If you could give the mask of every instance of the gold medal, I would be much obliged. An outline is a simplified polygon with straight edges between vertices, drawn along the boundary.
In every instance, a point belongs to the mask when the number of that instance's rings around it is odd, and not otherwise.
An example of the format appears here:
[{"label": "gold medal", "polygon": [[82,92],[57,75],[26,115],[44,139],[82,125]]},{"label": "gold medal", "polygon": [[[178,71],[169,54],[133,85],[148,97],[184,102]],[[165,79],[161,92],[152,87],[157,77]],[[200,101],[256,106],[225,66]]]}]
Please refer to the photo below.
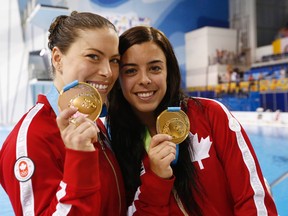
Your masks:
[{"label": "gold medal", "polygon": [[85,116],[94,121],[98,118],[101,112],[102,108],[102,101],[101,96],[97,90],[97,89],[92,86],[89,84],[82,82],[74,81],[74,82],[65,87],[64,88],[60,93],[58,101],[58,105],[60,109],[61,110],[62,110],[68,107],[74,107],[78,108],[78,113],[77,111],[76,115],[80,114]]},{"label": "gold medal", "polygon": [[172,136],[172,141],[176,144],[178,144],[184,141],[187,137],[189,133],[190,127],[190,125],[188,117],[185,112],[184,112],[179,108],[181,107],[176,107],[179,109],[169,110],[170,109],[165,110],[157,117],[156,126],[157,133],[161,133],[166,134]]}]

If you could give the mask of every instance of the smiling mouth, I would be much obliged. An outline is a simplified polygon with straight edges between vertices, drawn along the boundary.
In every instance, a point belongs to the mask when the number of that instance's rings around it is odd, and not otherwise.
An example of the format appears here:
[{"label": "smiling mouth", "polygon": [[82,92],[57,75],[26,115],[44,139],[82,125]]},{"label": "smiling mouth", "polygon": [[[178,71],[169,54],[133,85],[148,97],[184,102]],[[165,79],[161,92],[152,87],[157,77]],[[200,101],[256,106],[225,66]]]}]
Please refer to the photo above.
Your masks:
[{"label": "smiling mouth", "polygon": [[137,93],[136,95],[141,98],[147,98],[153,95],[155,93],[152,91],[150,92],[145,92]]},{"label": "smiling mouth", "polygon": [[106,90],[108,87],[108,85],[93,83],[95,82],[86,82],[98,90]]}]

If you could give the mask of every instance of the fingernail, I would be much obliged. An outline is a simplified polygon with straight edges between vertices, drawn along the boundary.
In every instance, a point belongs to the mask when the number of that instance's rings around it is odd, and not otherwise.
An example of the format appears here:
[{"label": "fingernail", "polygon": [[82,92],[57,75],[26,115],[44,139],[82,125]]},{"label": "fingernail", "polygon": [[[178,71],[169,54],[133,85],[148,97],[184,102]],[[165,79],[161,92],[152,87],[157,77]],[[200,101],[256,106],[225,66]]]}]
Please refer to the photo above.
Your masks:
[{"label": "fingernail", "polygon": [[70,109],[71,108],[76,111],[77,109],[78,111],[78,107],[76,107],[72,105],[70,105]]}]

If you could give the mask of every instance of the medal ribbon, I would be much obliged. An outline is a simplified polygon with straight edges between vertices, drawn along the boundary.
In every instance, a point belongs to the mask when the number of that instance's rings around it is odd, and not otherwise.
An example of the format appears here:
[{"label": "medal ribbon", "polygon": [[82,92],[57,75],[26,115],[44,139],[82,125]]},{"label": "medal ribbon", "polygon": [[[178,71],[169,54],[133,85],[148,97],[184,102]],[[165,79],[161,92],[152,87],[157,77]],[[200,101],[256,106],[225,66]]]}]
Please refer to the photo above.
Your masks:
[{"label": "medal ribbon", "polygon": [[[177,143],[176,148],[176,153],[175,158],[171,163],[172,165],[176,165],[177,161],[178,161],[179,153],[179,146]],[[168,107],[167,110],[169,112],[178,112],[182,109],[179,107]]]},{"label": "medal ribbon", "polygon": [[[54,84],[54,82],[51,86],[50,90],[46,95],[46,97],[52,108],[56,115],[57,117],[59,113],[58,107],[58,103],[59,93]],[[62,90],[63,92],[66,91],[71,88],[77,85],[78,85],[78,81],[76,80],[71,83],[64,86],[63,90]]]},{"label": "medal ribbon", "polygon": [[58,101],[59,93],[54,84],[52,84],[50,89],[48,93],[47,92],[46,97],[52,108],[56,115],[57,117],[59,113],[58,108],[58,103],[57,105]]}]

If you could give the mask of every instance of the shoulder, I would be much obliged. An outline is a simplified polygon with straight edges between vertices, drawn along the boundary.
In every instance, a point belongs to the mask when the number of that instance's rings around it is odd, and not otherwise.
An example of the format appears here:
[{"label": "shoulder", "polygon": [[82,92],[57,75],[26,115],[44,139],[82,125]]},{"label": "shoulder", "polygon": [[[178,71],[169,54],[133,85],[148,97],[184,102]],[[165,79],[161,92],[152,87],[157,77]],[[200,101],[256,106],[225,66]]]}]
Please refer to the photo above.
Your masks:
[{"label": "shoulder", "polygon": [[44,116],[47,116],[47,112],[43,111],[44,104],[37,104],[31,108],[28,112],[23,115],[21,119],[17,122],[10,132],[3,144],[3,150],[10,152],[14,152],[18,145],[33,143],[36,141],[40,144],[39,140],[41,139],[41,143],[43,143],[43,137],[50,136],[52,131],[50,126],[47,129],[47,125],[51,124],[51,118],[48,119]]},{"label": "shoulder", "polygon": [[47,101],[42,102],[39,102],[30,109],[21,119],[17,124],[13,130],[15,136],[18,132],[18,137],[24,135],[22,136],[27,136],[27,139],[37,139],[40,137],[44,137],[49,136],[56,131],[58,132],[59,131],[56,123],[56,116],[52,109],[50,105]]},{"label": "shoulder", "polygon": [[36,127],[38,130],[41,129],[41,124],[38,119],[42,119],[38,117],[41,112],[42,107],[43,109],[43,104],[36,104],[36,105],[29,109],[21,118],[15,125],[12,129],[9,135],[6,140],[7,141],[8,139],[16,136],[17,138],[17,134],[21,133],[23,136],[27,134],[29,131],[28,132],[29,127],[33,124],[37,124],[37,127]]},{"label": "shoulder", "polygon": [[229,112],[229,111],[226,106],[222,103],[216,100],[207,98],[195,97],[193,98],[189,98],[188,101],[188,109],[192,109],[201,110],[205,112],[209,111],[210,112]]},{"label": "shoulder", "polygon": [[187,114],[191,120],[194,119],[194,121],[209,121],[210,123],[215,122],[223,124],[226,122],[227,123],[232,116],[232,115],[228,108],[222,103],[218,101],[213,99],[204,98],[196,97],[198,98],[193,98],[188,100]]}]

